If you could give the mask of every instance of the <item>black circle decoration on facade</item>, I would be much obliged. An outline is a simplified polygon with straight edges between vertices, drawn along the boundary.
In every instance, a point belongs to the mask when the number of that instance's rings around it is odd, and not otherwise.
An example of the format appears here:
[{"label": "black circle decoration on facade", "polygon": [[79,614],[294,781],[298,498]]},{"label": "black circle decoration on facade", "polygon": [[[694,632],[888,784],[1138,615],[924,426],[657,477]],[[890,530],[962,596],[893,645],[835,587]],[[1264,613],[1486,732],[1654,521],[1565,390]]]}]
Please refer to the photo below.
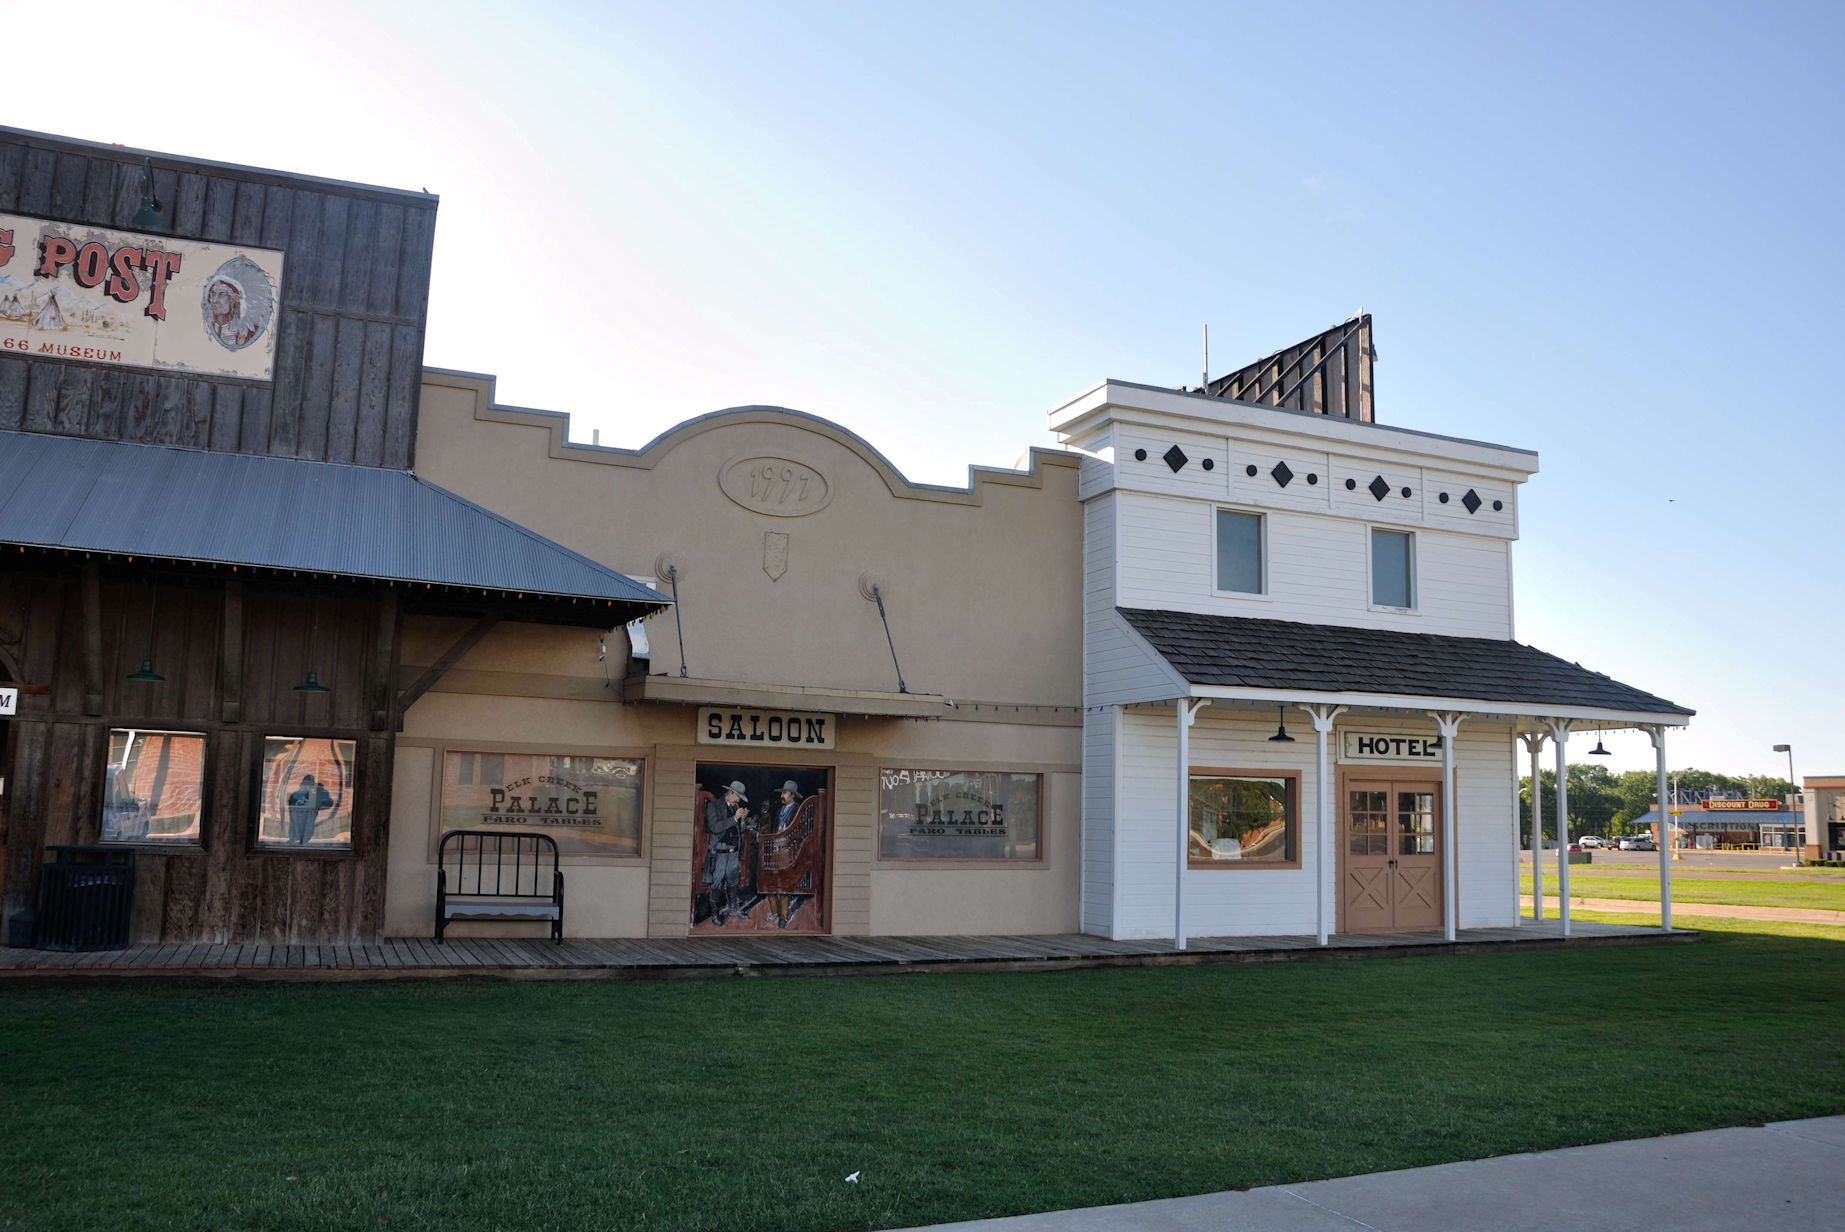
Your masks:
[{"label": "black circle decoration on facade", "polygon": [[1345,481],[1345,487],[1348,491],[1355,490],[1357,485],[1355,479],[1349,478]]},{"label": "black circle decoration on facade", "polygon": [[1214,460],[1208,457],[1201,462],[1202,468],[1207,471],[1214,470]]},{"label": "black circle decoration on facade", "polygon": [[1443,504],[1448,503],[1450,498],[1448,493],[1444,492],[1439,494],[1439,502]]},{"label": "black circle decoration on facade", "polygon": [[1134,456],[1136,461],[1144,462],[1147,457],[1147,451],[1143,448],[1135,449]]},{"label": "black circle decoration on facade", "polygon": [[1307,482],[1311,485],[1317,485],[1318,481],[1318,477],[1317,473],[1309,473],[1307,476]]},{"label": "black circle decoration on facade", "polygon": [[1406,486],[1401,489],[1401,497],[1408,499],[1412,494],[1412,489]]},{"label": "black circle decoration on facade", "polygon": [[1503,502],[1499,500],[1492,501],[1492,508],[1496,511],[1503,511]]},{"label": "black circle decoration on facade", "polygon": [[1258,473],[1258,467],[1252,464],[1245,467],[1246,476],[1253,477]]}]

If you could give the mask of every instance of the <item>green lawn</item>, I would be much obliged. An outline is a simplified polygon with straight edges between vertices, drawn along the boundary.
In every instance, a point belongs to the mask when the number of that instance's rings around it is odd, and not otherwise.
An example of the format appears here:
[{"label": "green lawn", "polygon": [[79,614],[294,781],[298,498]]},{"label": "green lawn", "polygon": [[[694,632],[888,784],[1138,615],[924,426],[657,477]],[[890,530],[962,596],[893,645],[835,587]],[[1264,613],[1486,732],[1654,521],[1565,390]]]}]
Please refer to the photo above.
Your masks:
[{"label": "green lawn", "polygon": [[[1696,903],[1845,910],[1845,881],[1819,878],[1799,880],[1770,872],[1753,877],[1719,878],[1713,877],[1673,878],[1672,888],[1674,905]],[[1660,897],[1657,876],[1599,875],[1578,866],[1570,870],[1570,890],[1572,897],[1629,899],[1657,903]],[[1559,891],[1555,868],[1546,868],[1544,880],[1545,895],[1554,897]],[[1521,875],[1521,890],[1528,895],[1532,891],[1532,879],[1528,870]]]},{"label": "green lawn", "polygon": [[865,1229],[1202,1192],[1716,1126],[1845,1112],[1845,1063],[1836,1049],[1814,1048],[1845,1014],[1845,930],[1730,923],[1688,945],[1263,965],[1148,968],[1054,974],[609,982],[37,987],[0,991],[0,1228]]}]

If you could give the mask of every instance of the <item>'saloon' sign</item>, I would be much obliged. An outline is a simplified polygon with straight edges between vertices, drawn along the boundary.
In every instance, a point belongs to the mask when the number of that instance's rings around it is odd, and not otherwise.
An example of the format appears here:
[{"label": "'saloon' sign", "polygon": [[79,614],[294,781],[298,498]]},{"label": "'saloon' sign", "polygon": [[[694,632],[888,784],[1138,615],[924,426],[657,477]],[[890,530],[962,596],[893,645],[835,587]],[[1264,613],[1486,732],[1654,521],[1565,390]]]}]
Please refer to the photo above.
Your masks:
[{"label": "'saloon' sign", "polygon": [[787,711],[704,707],[699,710],[697,720],[697,741],[701,744],[785,749],[789,748],[830,749],[834,747],[835,715]]}]

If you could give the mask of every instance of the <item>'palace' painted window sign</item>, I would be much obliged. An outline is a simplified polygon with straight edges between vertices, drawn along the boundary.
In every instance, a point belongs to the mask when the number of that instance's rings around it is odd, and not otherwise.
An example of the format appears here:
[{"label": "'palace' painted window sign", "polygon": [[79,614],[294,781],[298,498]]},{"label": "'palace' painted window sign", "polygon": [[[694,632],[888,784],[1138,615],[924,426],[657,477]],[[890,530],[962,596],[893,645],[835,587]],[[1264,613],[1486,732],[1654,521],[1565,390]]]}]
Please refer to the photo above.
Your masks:
[{"label": "'palace' painted window sign", "polygon": [[1341,760],[1351,762],[1428,763],[1441,761],[1442,743],[1439,736],[1419,734],[1415,735],[1344,731],[1342,735]]},{"label": "'palace' painted window sign", "polygon": [[834,748],[836,715],[801,712],[703,707],[697,714],[697,740],[699,744],[828,750]]},{"label": "'palace' painted window sign", "polygon": [[284,253],[234,244],[209,243],[55,222],[21,215],[0,214],[0,355],[47,356],[91,362],[263,380],[271,379]]},{"label": "'palace' painted window sign", "polygon": [[562,855],[639,856],[644,768],[641,760],[580,755],[451,750],[445,753],[441,794],[441,829],[516,830],[549,834]]}]

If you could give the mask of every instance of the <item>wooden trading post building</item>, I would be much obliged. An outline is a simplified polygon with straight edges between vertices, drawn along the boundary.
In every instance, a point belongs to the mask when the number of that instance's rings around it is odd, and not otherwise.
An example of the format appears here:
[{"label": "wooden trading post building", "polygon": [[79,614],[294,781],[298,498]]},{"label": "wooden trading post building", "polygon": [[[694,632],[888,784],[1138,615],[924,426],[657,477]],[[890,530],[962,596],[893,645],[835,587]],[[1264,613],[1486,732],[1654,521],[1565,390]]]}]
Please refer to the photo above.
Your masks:
[{"label": "wooden trading post building", "polygon": [[[405,711],[465,648],[500,621],[614,627],[658,607],[658,597],[618,574],[415,476],[413,466],[435,197],[161,156],[0,129],[0,615],[0,766],[5,918],[34,908],[47,848],[109,842],[135,853],[134,939],[307,941],[375,938],[381,930],[395,737]],[[463,619],[460,638],[414,681],[398,679],[404,622],[430,616]]]}]

